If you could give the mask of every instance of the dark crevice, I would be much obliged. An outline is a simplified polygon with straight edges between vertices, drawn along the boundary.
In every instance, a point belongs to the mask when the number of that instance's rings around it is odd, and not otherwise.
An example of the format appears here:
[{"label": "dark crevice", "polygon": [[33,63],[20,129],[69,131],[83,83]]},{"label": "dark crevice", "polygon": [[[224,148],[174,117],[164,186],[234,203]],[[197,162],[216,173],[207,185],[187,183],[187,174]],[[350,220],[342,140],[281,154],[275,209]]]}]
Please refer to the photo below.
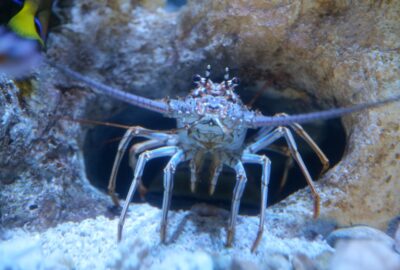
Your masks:
[{"label": "dark crevice", "polygon": [[[191,193],[189,187],[190,172],[186,162],[178,167],[174,181],[174,190],[171,209],[189,209],[196,203],[204,202],[228,209],[230,206],[235,177],[233,170],[225,167],[219,179],[215,194],[211,197],[207,194],[209,177],[206,162],[201,175],[201,181],[195,194]],[[126,130],[101,126],[96,126],[88,130],[84,143],[84,155],[87,175],[92,184],[106,193],[109,177],[119,141]],[[310,124],[304,125],[305,129],[321,148],[329,159],[332,166],[339,162],[344,152],[346,140],[345,132],[340,119],[325,121],[320,121]],[[269,187],[268,206],[272,205],[282,200],[291,194],[307,185],[304,177],[296,164],[289,170],[287,183],[281,190],[280,183],[286,161],[285,157],[270,151],[261,152],[267,155],[272,161],[271,179]],[[166,119],[159,114],[128,106],[125,110],[103,121],[118,123],[126,125],[138,125],[153,129],[167,130],[175,127],[175,119]],[[255,100],[253,108],[257,108],[267,115],[272,115],[278,112],[285,112],[292,114],[323,109],[309,104],[314,102],[264,95]],[[169,159],[161,158],[150,162],[144,171],[143,181],[148,191],[144,199],[153,206],[161,207],[163,192],[162,180],[163,176],[163,169]],[[258,214],[260,201],[260,185],[261,171],[259,166],[247,165],[248,181],[241,206],[241,214]],[[299,150],[309,171],[316,181],[322,166],[318,158],[302,139],[295,135]],[[116,190],[121,198],[125,198],[132,180],[132,170],[128,164],[128,155],[125,154],[118,173]],[[255,94],[248,91],[241,91],[241,95],[245,103],[249,102]],[[284,146],[286,142],[281,139],[276,144]],[[140,196],[136,194],[133,201],[140,202]],[[251,136],[254,131],[249,131],[249,136]],[[140,141],[140,139],[135,139],[133,143]]]}]

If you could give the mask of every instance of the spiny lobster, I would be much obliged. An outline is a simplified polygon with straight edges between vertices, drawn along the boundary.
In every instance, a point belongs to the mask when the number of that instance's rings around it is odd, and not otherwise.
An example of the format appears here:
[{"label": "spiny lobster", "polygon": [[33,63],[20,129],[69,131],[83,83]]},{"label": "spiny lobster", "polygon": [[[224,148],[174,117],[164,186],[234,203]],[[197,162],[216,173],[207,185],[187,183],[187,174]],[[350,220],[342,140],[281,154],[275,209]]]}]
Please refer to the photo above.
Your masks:
[{"label": "spiny lobster", "polygon": [[[319,214],[320,197],[317,192],[312,179],[299,153],[291,129],[307,142],[322,162],[324,171],[329,168],[329,161],[317,145],[299,124],[307,122],[338,117],[355,112],[381,106],[388,103],[400,100],[400,95],[375,102],[360,104],[349,107],[295,115],[288,115],[283,113],[272,116],[265,116],[246,107],[234,91],[240,82],[236,77],[230,78],[228,67],[222,83],[214,83],[210,78],[210,66],[208,66],[204,77],[198,75],[194,76],[194,82],[196,86],[189,95],[182,99],[153,100],[116,89],[94,81],[68,68],[53,62],[48,62],[70,77],[98,90],[102,93],[117,99],[148,110],[160,113],[167,117],[175,118],[177,122],[177,128],[169,131],[150,130],[139,126],[133,126],[128,129],[120,142],[111,175],[108,190],[115,204],[119,205],[118,199],[115,193],[116,176],[122,157],[133,137],[145,137],[146,141],[133,145],[130,151],[131,164],[135,164],[133,180],[123,207],[118,224],[118,240],[121,240],[124,223],[130,201],[141,182],[142,173],[147,162],[153,159],[166,156],[171,157],[164,170],[164,192],[162,206],[162,217],[160,231],[160,240],[165,243],[168,213],[173,187],[173,177],[178,164],[190,160],[190,185],[193,193],[196,188],[197,176],[206,155],[211,157],[211,170],[212,174],[209,190],[210,195],[213,195],[223,164],[232,168],[236,171],[236,182],[233,193],[230,217],[228,225],[226,246],[231,246],[234,236],[235,228],[240,202],[247,180],[244,165],[249,163],[258,164],[262,167],[261,192],[261,206],[258,231],[256,238],[252,246],[252,251],[255,251],[262,237],[266,212],[268,191],[271,163],[267,156],[256,154],[266,148],[280,138],[284,138],[288,144],[290,153],[299,166],[311,190],[314,202],[313,212],[315,219]],[[246,141],[246,134],[249,129],[259,129],[252,141]]]}]

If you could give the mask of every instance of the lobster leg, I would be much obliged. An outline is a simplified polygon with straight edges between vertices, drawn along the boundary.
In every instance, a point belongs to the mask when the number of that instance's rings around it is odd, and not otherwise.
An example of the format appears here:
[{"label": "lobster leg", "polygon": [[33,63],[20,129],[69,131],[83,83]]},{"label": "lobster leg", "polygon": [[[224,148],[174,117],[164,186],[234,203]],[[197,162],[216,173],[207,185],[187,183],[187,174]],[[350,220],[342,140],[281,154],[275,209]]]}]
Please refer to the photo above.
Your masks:
[{"label": "lobster leg", "polygon": [[[286,157],[285,165],[284,166],[284,170],[281,179],[279,188],[281,192],[287,181],[289,171],[293,166],[293,159],[290,152],[289,148],[287,146],[269,145],[265,150],[274,152],[281,155]],[[259,139],[262,137],[259,135],[254,136]],[[259,131],[259,133],[263,130],[263,129],[268,130],[264,128]],[[269,132],[272,130],[268,128]],[[266,135],[265,131],[263,134]]]},{"label": "lobster leg", "polygon": [[137,160],[136,156],[142,153],[142,152],[166,145],[166,141],[153,140],[150,140],[142,142],[132,145],[129,151],[129,166],[133,169],[131,170],[135,170],[136,166]]},{"label": "lobster leg", "polygon": [[176,168],[180,162],[185,161],[185,155],[183,150],[177,150],[168,163],[164,170],[164,191],[162,209],[162,219],[160,229],[160,236],[161,242],[165,243],[168,213],[170,206],[171,199],[173,186],[173,177],[175,173]]},{"label": "lobster leg", "polygon": [[[171,143],[163,141],[155,140],[150,140],[135,144],[129,149],[129,164],[133,171],[135,170],[137,161],[137,155],[138,155],[143,152],[149,150],[159,147],[169,145],[174,145],[177,143]],[[139,183],[139,194],[142,200],[144,200],[145,195],[147,191],[141,180]]]},{"label": "lobster leg", "polygon": [[317,218],[319,215],[319,207],[320,197],[316,190],[314,183],[298,151],[295,141],[291,132],[288,128],[284,127],[278,127],[273,131],[262,138],[258,141],[248,146],[245,150],[245,152],[255,153],[266,147],[278,139],[284,137],[289,147],[291,154],[299,166],[307,182],[310,187],[314,201],[314,218]]},{"label": "lobster leg", "polygon": [[118,241],[120,241],[122,236],[122,231],[130,201],[131,201],[140,181],[144,168],[147,162],[155,158],[166,156],[171,156],[178,152],[179,148],[175,146],[167,146],[156,149],[144,152],[140,155],[136,167],[133,180],[131,185],[120,216],[118,226]]},{"label": "lobster leg", "polygon": [[292,155],[295,160],[299,166],[302,172],[305,177],[307,182],[310,187],[311,192],[314,200],[314,218],[317,218],[319,216],[320,206],[320,197],[317,191],[316,190],[314,183],[307,169],[301,156],[298,151],[297,146],[292,134],[289,129],[285,128],[282,128],[283,132],[283,134],[286,140]]},{"label": "lobster leg", "polygon": [[286,159],[284,167],[284,171],[280,182],[279,190],[281,193],[283,189],[286,184],[288,177],[289,171],[293,166],[293,159],[290,155],[290,153],[289,152],[289,157]]},{"label": "lobster leg", "polygon": [[[307,143],[316,154],[320,160],[323,166],[322,171],[321,169],[320,176],[328,170],[330,165],[327,157],[315,142],[304,129],[302,126],[297,123],[294,123],[289,125],[296,133],[298,135]],[[284,113],[279,113],[278,115],[288,116],[288,114]]]},{"label": "lobster leg", "polygon": [[254,142],[258,141],[259,140],[263,137],[271,132],[276,127],[266,126],[261,128],[260,128],[255,135],[251,137],[249,141]]},{"label": "lobster leg", "polygon": [[270,176],[271,166],[271,161],[266,156],[262,155],[248,154],[243,154],[242,159],[243,163],[253,163],[258,164],[262,166],[261,192],[261,200],[260,219],[258,231],[257,236],[251,249],[253,253],[256,249],[262,237],[263,232],[264,228],[265,218],[265,214],[267,206],[268,192],[268,188]]},{"label": "lobster leg", "polygon": [[211,166],[211,174],[212,176],[209,189],[209,194],[210,196],[214,194],[215,189],[221,170],[222,172],[223,164],[217,156],[213,156],[213,158]]},{"label": "lobster leg", "polygon": [[118,148],[116,156],[114,162],[111,175],[109,181],[108,188],[108,192],[111,197],[114,204],[119,207],[119,203],[117,195],[115,193],[116,176],[123,156],[131,140],[135,137],[143,137],[150,138],[156,140],[166,141],[175,135],[171,134],[167,134],[157,131],[147,129],[137,126],[133,126],[127,130],[120,142]]},{"label": "lobster leg", "polygon": [[246,172],[245,171],[243,165],[241,161],[237,161],[232,167],[233,167],[236,173],[236,182],[233,194],[231,209],[231,216],[229,222],[227,234],[227,239],[226,246],[229,247],[232,245],[233,240],[235,231],[235,227],[241,199],[247,180]]},{"label": "lobster leg", "polygon": [[293,166],[293,159],[292,157],[289,149],[288,146],[281,146],[273,145],[269,145],[265,150],[271,151],[277,153],[286,157],[285,165],[284,166],[284,170],[281,179],[280,184],[279,191],[283,191],[282,190],[285,185],[286,184],[289,172],[289,171]]},{"label": "lobster leg", "polygon": [[190,186],[191,192],[195,193],[199,174],[201,169],[204,162],[204,151],[200,151],[202,150],[196,152],[190,162],[190,172],[191,170]]},{"label": "lobster leg", "polygon": [[114,162],[111,175],[109,181],[108,188],[108,192],[114,204],[114,205],[119,206],[119,203],[117,195],[115,193],[115,188],[116,176],[122,157],[128,146],[133,137],[134,137],[135,127],[132,127],[128,129],[119,143],[117,153]]},{"label": "lobster leg", "polygon": [[245,148],[244,153],[248,152],[251,153],[256,153],[261,150],[264,149],[277,140],[283,136],[283,134],[279,127],[269,133],[265,134],[265,136],[261,138],[257,141],[251,144],[250,144]]}]

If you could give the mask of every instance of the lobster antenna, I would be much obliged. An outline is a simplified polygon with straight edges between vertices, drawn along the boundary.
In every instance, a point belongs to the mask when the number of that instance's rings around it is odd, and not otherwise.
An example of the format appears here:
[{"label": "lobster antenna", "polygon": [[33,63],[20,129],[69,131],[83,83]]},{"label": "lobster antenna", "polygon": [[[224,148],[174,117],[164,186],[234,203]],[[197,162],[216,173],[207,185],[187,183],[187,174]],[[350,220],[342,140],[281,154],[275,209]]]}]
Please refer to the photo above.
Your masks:
[{"label": "lobster antenna", "polygon": [[92,120],[83,119],[64,117],[59,118],[59,119],[67,121],[75,122],[83,124],[92,125],[90,124],[97,125],[112,127],[124,129],[128,129],[132,127],[132,126],[118,124],[116,123],[107,122]]},{"label": "lobster antenna", "polygon": [[308,113],[294,115],[284,116],[256,116],[252,122],[252,127],[272,126],[276,126],[287,125],[295,123],[304,123],[311,122],[317,120],[325,120],[340,117],[349,114],[382,106],[389,103],[400,101],[400,95],[374,102],[359,104],[345,108],[336,108],[328,110]]},{"label": "lobster antenna", "polygon": [[56,68],[66,75],[75,80],[80,81],[84,83],[88,86],[94,88],[96,92],[98,92],[119,100],[142,108],[161,113],[167,114],[169,110],[168,104],[164,102],[150,99],[126,92],[116,88],[111,87],[88,78],[77,72],[64,66],[50,60],[46,60],[50,65]]},{"label": "lobster antenna", "polygon": [[229,69],[227,66],[225,69],[224,81],[225,83],[225,88],[227,89],[229,86],[228,82],[229,78]]}]

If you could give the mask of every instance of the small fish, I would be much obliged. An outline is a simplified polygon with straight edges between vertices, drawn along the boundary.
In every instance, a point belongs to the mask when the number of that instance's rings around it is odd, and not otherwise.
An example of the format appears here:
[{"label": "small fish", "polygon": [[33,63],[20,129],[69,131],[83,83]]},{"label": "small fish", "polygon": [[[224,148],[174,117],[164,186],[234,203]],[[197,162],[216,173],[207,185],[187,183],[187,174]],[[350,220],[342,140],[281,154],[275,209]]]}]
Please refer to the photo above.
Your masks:
[{"label": "small fish", "polygon": [[[45,41],[47,34],[49,19],[51,14],[52,0],[14,0],[10,1],[1,2],[5,7],[1,8],[2,14],[0,20],[3,24],[7,22],[7,26],[0,26],[0,72],[4,72],[10,76],[16,78],[24,77],[28,76],[34,67],[41,63],[42,57],[42,51],[45,50]],[[17,12],[14,10],[18,8]]]},{"label": "small fish", "polygon": [[[23,4],[22,9],[14,16],[11,19],[8,23],[9,28],[20,36],[24,38],[31,39],[38,41],[43,48],[45,45],[43,39],[40,34],[41,34],[42,28],[40,21],[35,17],[39,10],[40,4],[41,1],[37,0],[26,0]],[[21,4],[21,1],[15,2]]]}]

